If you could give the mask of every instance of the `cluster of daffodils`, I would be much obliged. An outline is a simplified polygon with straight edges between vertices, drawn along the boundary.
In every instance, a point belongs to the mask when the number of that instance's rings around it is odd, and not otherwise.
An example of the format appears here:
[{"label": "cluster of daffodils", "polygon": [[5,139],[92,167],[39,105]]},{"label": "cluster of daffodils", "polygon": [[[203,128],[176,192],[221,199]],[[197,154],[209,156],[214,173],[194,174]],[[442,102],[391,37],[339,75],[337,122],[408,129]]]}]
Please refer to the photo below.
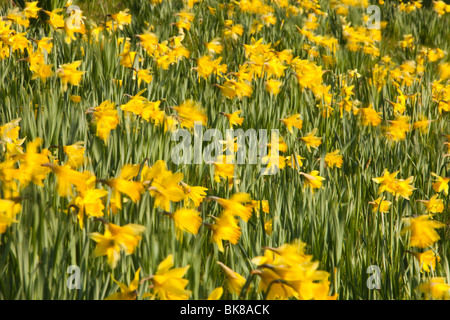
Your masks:
[{"label": "cluster of daffodils", "polygon": [[[415,247],[422,251],[408,251],[416,258],[419,263],[421,272],[434,272],[436,268],[436,264],[440,261],[440,257],[436,254],[437,250],[433,246],[441,238],[435,229],[444,228],[446,224],[433,219],[433,215],[444,212],[444,200],[438,198],[440,194],[443,196],[448,196],[450,178],[442,177],[432,172],[435,182],[431,183],[433,188],[437,193],[428,200],[417,200],[424,204],[427,213],[416,217],[412,217],[404,218],[405,226],[402,233],[409,233],[409,247]],[[379,185],[378,193],[388,192],[397,198],[402,197],[408,200],[415,189],[411,184],[415,178],[411,177],[407,179],[397,179],[396,177],[399,171],[392,173],[385,169],[383,176],[371,179]],[[383,196],[371,202],[373,212],[388,213],[392,203]],[[431,284],[423,284],[421,287],[425,292],[435,298],[441,298],[449,294],[444,291],[450,289],[450,286],[443,283],[439,286],[446,289],[442,291],[435,289],[430,289]],[[441,282],[442,278],[433,278],[431,282]]]},{"label": "cluster of daffodils", "polygon": [[257,269],[253,270],[252,274],[258,275],[261,279],[259,286],[259,291],[263,291],[268,299],[285,299],[294,298],[302,300],[309,300],[313,299],[324,300],[332,300],[336,299],[338,295],[329,296],[329,278],[330,274],[319,269],[319,262],[313,261],[313,257],[305,253],[306,244],[300,241],[296,241],[291,244],[285,244],[277,248],[273,248],[269,247],[265,248],[264,255],[256,257],[251,261],[257,265]]},{"label": "cluster of daffodils", "polygon": [[[293,231],[284,238],[277,237],[285,205],[271,206],[279,196],[275,191],[271,199],[257,192],[259,179],[275,188],[282,184],[294,194],[317,200],[350,175],[360,174],[378,184],[377,196],[361,200],[375,214],[386,215],[421,192],[418,207],[424,209],[424,214],[403,218],[407,252],[417,259],[421,272],[433,276],[418,287],[430,299],[450,298],[450,286],[435,274],[441,260],[439,231],[448,225],[450,134],[447,130],[450,110],[450,67],[448,52],[430,42],[425,44],[416,32],[408,31],[389,38],[387,21],[380,21],[380,28],[371,28],[365,11],[371,3],[367,0],[335,0],[322,4],[317,0],[243,0],[227,2],[188,0],[170,6],[171,22],[164,26],[144,21],[140,26],[134,12],[127,9],[108,14],[97,24],[87,19],[80,8],[70,0],[62,8],[47,8],[37,0],[0,10],[0,62],[2,81],[18,82],[16,90],[0,86],[1,123],[0,128],[0,234],[8,236],[19,228],[27,195],[37,192],[52,194],[53,202],[73,219],[74,232],[89,235],[93,257],[111,271],[124,262],[123,255],[137,255],[150,230],[134,213],[145,200],[162,221],[175,228],[176,240],[206,238],[205,243],[215,249],[214,265],[226,278],[226,289],[215,285],[207,299],[220,299],[224,293],[238,298],[247,297],[250,291],[266,299],[337,299],[338,294],[331,295],[330,273],[319,269],[320,263],[305,252],[306,244],[298,240],[290,243]],[[207,129],[213,126],[246,129],[257,124],[283,133],[260,146],[268,153],[259,158],[264,173],[249,183],[248,176],[239,172],[234,154],[241,148],[234,136],[221,141],[225,155],[216,155],[205,167],[212,175],[203,175],[198,168],[180,166],[175,169],[164,156],[143,155],[122,162],[115,168],[108,167],[110,160],[99,157],[97,166],[92,165],[92,154],[101,152],[113,156],[130,151],[116,150],[129,143],[123,136],[132,134],[146,137],[149,149],[160,148],[178,128],[193,134],[198,124]],[[156,265],[144,271],[142,264],[133,269],[134,277],[128,285],[110,277],[121,289],[106,299],[137,299],[186,300],[193,296],[187,277],[190,272],[202,273],[181,264],[177,256],[165,252]],[[429,177],[400,176],[400,171],[370,174],[369,161],[363,169],[352,139],[378,141],[390,152],[421,141],[424,148],[431,143],[430,135],[446,150]],[[261,220],[264,253],[252,259],[252,270],[244,276],[222,262],[234,250],[246,251],[241,237]],[[60,115],[77,127],[84,138],[48,137],[46,124],[59,119],[42,119],[48,107],[40,104],[64,101]],[[404,17],[424,11],[421,0],[393,4],[396,16]],[[450,6],[442,1],[434,1],[429,13],[443,20],[449,17]],[[21,94],[29,89],[43,93],[44,98],[11,100],[9,96]],[[144,4],[162,16],[166,10],[157,9],[166,1],[152,0]],[[78,108],[82,117],[73,120],[69,108]],[[166,88],[184,83],[173,97]],[[337,191],[343,202],[350,185]],[[110,84],[97,91],[95,80]],[[141,298],[138,291],[143,283],[149,284]],[[279,171],[281,178],[262,177]],[[201,35],[205,23],[212,31]],[[119,217],[125,220],[122,225],[112,223]],[[70,141],[51,145],[50,141]],[[267,240],[275,247],[264,246]],[[12,107],[11,101],[22,101]]]}]

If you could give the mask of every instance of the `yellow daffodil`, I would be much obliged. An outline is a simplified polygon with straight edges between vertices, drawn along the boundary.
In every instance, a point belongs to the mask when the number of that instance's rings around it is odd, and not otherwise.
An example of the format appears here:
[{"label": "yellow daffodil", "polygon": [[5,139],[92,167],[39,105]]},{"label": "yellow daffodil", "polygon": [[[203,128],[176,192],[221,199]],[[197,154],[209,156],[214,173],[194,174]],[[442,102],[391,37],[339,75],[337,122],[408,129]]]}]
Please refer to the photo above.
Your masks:
[{"label": "yellow daffodil", "polygon": [[173,257],[174,256],[170,255],[158,265],[156,274],[151,277],[153,288],[153,293],[144,295],[144,297],[149,297],[164,300],[187,300],[192,292],[185,289],[189,281],[183,278],[189,268],[189,266],[181,268],[173,268],[174,264]]},{"label": "yellow daffodil", "polygon": [[288,117],[280,120],[282,122],[287,126],[288,131],[292,134],[293,134],[293,127],[295,127],[300,130],[302,128],[303,122],[300,117],[301,117],[300,114],[295,114],[293,115]]},{"label": "yellow daffodil", "polygon": [[313,170],[308,174],[301,172],[300,174],[304,176],[305,178],[304,184],[304,188],[309,187],[310,187],[312,192],[314,193],[315,189],[319,189],[322,188],[322,182],[326,179],[320,176],[319,175],[319,171],[315,170]]},{"label": "yellow daffodil", "polygon": [[242,112],[241,109],[230,114],[224,113],[220,113],[228,119],[230,124],[230,128],[233,128],[233,126],[238,125],[242,125],[244,118],[240,118],[239,115]]},{"label": "yellow daffodil", "polygon": [[422,202],[426,206],[427,212],[432,213],[442,213],[444,210],[444,200],[442,199],[437,199],[438,195],[439,194],[436,194],[428,200],[416,200]]},{"label": "yellow daffodil", "polygon": [[63,90],[66,91],[68,87],[68,84],[70,84],[78,87],[82,79],[82,75],[86,72],[77,70],[76,69],[81,65],[82,61],[75,61],[75,62],[67,64],[63,64],[57,71],[58,76],[61,78],[61,82],[63,87]]},{"label": "yellow daffodil", "polygon": [[175,223],[176,230],[184,231],[196,235],[202,223],[202,219],[199,215],[199,211],[192,209],[179,209],[174,212],[175,213],[168,215],[173,219]]},{"label": "yellow daffodil", "polygon": [[246,279],[242,276],[231,269],[221,262],[219,261],[216,263],[225,271],[227,278],[228,288],[230,292],[230,293],[235,294],[239,296],[246,282]]},{"label": "yellow daffodil", "polygon": [[[426,294],[427,298],[430,298],[440,300],[449,300],[450,298],[450,285],[449,285],[445,283],[446,279],[443,277],[433,277],[429,282],[421,284],[419,287],[420,291]],[[449,11],[450,13],[450,8]]]},{"label": "yellow daffodil", "polygon": [[106,255],[108,259],[108,264],[113,268],[115,268],[120,258],[120,251],[124,250],[127,255],[132,254],[139,243],[141,238],[140,234],[145,230],[144,226],[133,224],[128,224],[121,227],[111,223],[105,223],[105,231],[104,235],[97,232],[92,233],[90,236],[97,244],[94,253],[97,257]]},{"label": "yellow daffodil", "polygon": [[415,218],[407,218],[406,221],[407,225],[404,229],[404,231],[411,231],[410,240],[410,246],[414,247],[423,248],[429,247],[439,240],[441,238],[438,234],[435,229],[443,228],[446,224],[433,220],[429,220],[431,215],[425,214],[427,215],[422,215]]},{"label": "yellow daffodil", "polygon": [[432,184],[433,185],[433,189],[437,192],[442,192],[442,190],[444,194],[447,195],[449,194],[449,186],[450,178],[442,177],[441,177],[434,173],[431,174],[438,179],[437,180],[437,181]]},{"label": "yellow daffodil", "polygon": [[311,152],[311,147],[315,149],[318,149],[318,145],[319,147],[322,143],[322,138],[316,136],[317,132],[317,128],[314,129],[314,130],[309,133],[305,136],[300,138],[306,145],[308,149],[309,152]]},{"label": "yellow daffodil", "polygon": [[428,250],[428,251],[420,253],[418,252],[409,252],[419,261],[420,267],[420,272],[422,273],[423,271],[428,272],[430,272],[430,267],[432,272],[433,271],[434,271],[436,267],[436,263],[440,261],[440,257],[435,254],[432,250]]},{"label": "yellow daffodil", "polygon": [[115,293],[104,299],[107,300],[136,300],[137,296],[137,291],[139,284],[139,278],[140,268],[136,271],[134,279],[132,281],[129,286],[127,286],[123,283],[119,282],[115,279],[114,278],[112,274],[111,275],[112,280],[118,285],[121,291],[117,293]]},{"label": "yellow daffodil", "polygon": [[336,166],[337,168],[341,168],[343,163],[343,156],[341,155],[339,155],[340,150],[336,150],[330,153],[327,153],[324,160],[327,166],[332,169],[333,168]]},{"label": "yellow daffodil", "polygon": [[379,211],[381,213],[388,213],[390,208],[391,202],[386,200],[382,200],[381,197],[380,197],[375,200],[368,203],[372,204],[372,212],[376,213],[377,212]]}]

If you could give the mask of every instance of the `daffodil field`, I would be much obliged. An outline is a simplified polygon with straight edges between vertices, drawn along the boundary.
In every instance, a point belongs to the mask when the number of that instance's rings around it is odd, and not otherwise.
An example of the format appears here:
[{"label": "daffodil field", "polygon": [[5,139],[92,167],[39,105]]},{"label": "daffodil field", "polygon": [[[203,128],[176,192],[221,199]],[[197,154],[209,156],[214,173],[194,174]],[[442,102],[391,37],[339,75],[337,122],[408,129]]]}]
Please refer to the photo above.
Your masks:
[{"label": "daffodil field", "polygon": [[[309,299],[450,299],[450,3],[442,1],[352,0],[137,0],[109,1],[43,0],[30,2],[0,0],[0,299],[126,299],[130,300]],[[279,137],[241,143],[225,134],[230,129],[252,132],[279,132]],[[195,152],[206,152],[214,139],[198,141],[197,129],[219,133],[213,160],[192,161]],[[186,135],[193,153],[183,154],[185,161],[174,161],[180,131]],[[236,161],[239,150],[245,150],[243,163]],[[251,151],[258,150],[256,163],[251,162]]]}]

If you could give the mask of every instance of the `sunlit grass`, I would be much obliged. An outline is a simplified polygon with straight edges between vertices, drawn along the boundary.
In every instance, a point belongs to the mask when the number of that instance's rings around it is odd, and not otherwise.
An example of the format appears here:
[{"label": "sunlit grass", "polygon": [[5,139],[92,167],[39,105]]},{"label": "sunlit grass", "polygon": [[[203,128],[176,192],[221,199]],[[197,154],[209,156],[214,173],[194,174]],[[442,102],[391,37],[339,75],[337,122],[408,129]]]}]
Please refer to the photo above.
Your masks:
[{"label": "sunlit grass", "polygon": [[[88,235],[93,232],[104,233],[104,225],[91,219],[85,219],[85,228],[81,231],[74,215],[68,213],[69,200],[58,195],[55,176],[51,174],[44,180],[44,187],[30,185],[20,193],[22,209],[17,217],[19,221],[0,235],[0,299],[103,299],[119,290],[111,277],[128,284],[139,267],[143,278],[154,274],[159,263],[170,254],[174,255],[176,267],[191,265],[186,276],[192,299],[206,299],[213,289],[226,284],[225,275],[215,261],[220,261],[247,278],[256,267],[251,261],[266,246],[276,247],[299,238],[307,244],[307,252],[320,262],[320,269],[330,273],[330,294],[339,293],[339,299],[418,299],[423,297],[417,287],[434,276],[446,277],[450,283],[448,227],[438,230],[441,240],[433,247],[442,259],[432,273],[421,273],[418,262],[408,252],[408,237],[402,234],[403,218],[425,214],[424,205],[415,200],[428,199],[434,194],[431,173],[436,172],[443,176],[449,176],[449,157],[445,157],[444,134],[450,134],[449,112],[439,113],[431,94],[431,83],[437,79],[438,62],[426,62],[424,76],[405,89],[409,93],[420,93],[420,102],[408,103],[406,113],[416,122],[422,114],[434,120],[425,135],[411,130],[404,141],[389,143],[380,127],[362,126],[358,118],[348,111],[341,118],[338,105],[330,117],[323,117],[310,90],[301,90],[292,68],[287,68],[280,94],[274,96],[265,90],[265,78],[253,80],[253,96],[228,100],[214,84],[223,83],[223,79],[199,79],[196,71],[197,59],[208,53],[204,44],[222,35],[224,20],[228,19],[226,11],[218,9],[221,1],[206,1],[194,5],[195,23],[182,42],[192,55],[163,71],[144,50],[135,35],[141,34],[151,26],[161,42],[179,34],[174,14],[184,10],[183,1],[165,1],[160,5],[150,5],[148,1],[76,1],[90,21],[100,24],[106,15],[129,8],[134,21],[122,31],[112,33],[104,32],[98,43],[78,39],[67,45],[62,32],[52,32],[54,48],[47,58],[55,72],[62,64],[82,60],[81,70],[86,71],[79,87],[72,86],[64,93],[57,77],[49,77],[46,83],[32,79],[27,61],[17,61],[27,55],[16,52],[0,62],[0,125],[20,117],[20,136],[29,142],[40,136],[44,142],[43,147],[70,145],[78,141],[85,142],[87,162],[83,169],[93,172],[99,180],[116,177],[124,164],[140,164],[147,158],[149,166],[163,158],[172,172],[183,172],[186,184],[208,188],[208,195],[226,198],[237,192],[248,192],[256,200],[269,200],[270,215],[252,216],[248,223],[239,222],[242,233],[238,245],[227,244],[223,254],[211,240],[211,231],[203,225],[196,236],[185,233],[182,240],[177,239],[174,223],[154,206],[154,199],[146,191],[137,205],[124,196],[123,210],[115,215],[105,213],[105,218],[118,226],[133,223],[147,227],[134,254],[122,257],[113,271],[104,257],[94,257],[95,242]],[[305,158],[301,172],[316,170],[325,179],[322,190],[303,189],[304,178],[295,169],[287,168],[272,176],[261,176],[257,165],[238,166],[234,186],[229,191],[225,182],[215,183],[213,165],[174,165],[171,160],[171,148],[176,144],[162,127],[125,114],[119,107],[142,89],[147,89],[143,95],[150,101],[162,100],[161,108],[167,112],[187,99],[198,101],[206,110],[209,127],[225,131],[230,125],[219,113],[243,110],[243,129],[279,129],[288,146],[288,154],[298,154]],[[322,77],[337,100],[341,86],[336,76],[355,69],[364,77],[355,80],[355,96],[366,108],[371,102],[385,121],[394,119],[394,112],[385,99],[395,100],[397,92],[391,80],[379,91],[369,83],[371,72],[379,60],[361,52],[350,52],[345,46],[340,19],[323,0],[323,10],[331,13],[321,21],[316,33],[337,38],[341,48],[334,54],[322,47],[313,62],[329,71]],[[416,59],[419,45],[450,51],[450,14],[439,18],[430,8],[406,14],[390,8],[392,1],[386,1],[381,19],[388,21],[380,47],[380,58],[388,54],[396,65]],[[298,33],[296,26],[303,27],[307,13],[287,18],[283,10],[276,8],[277,23],[253,36],[248,32],[257,16],[239,11],[231,19],[243,24],[245,31],[238,41],[224,40],[223,63],[228,64],[228,72],[235,72],[246,60],[243,44],[250,44],[253,37],[273,44],[279,41],[277,50],[292,49],[293,56],[308,59],[307,52],[301,47],[309,41]],[[371,179],[381,176],[385,168],[405,179],[414,175],[414,192],[409,201],[384,194],[392,203],[389,213],[373,212],[369,203],[377,198],[378,185]],[[96,136],[95,126],[85,110],[99,105],[106,100],[114,102],[118,108],[120,123],[111,133],[107,145]],[[124,45],[116,43],[119,37],[128,37],[132,47],[141,56],[140,68],[152,70],[153,82],[137,84],[131,69],[119,65],[119,57]],[[297,139],[316,128],[324,142],[312,153]],[[67,269],[72,264],[81,268],[81,290],[69,290],[66,285]],[[202,221],[212,223],[221,210],[214,201],[204,201],[200,206]],[[279,120],[295,113],[302,114],[303,128],[290,135]],[[381,290],[370,290],[366,284],[370,264],[381,268]],[[343,167],[332,169],[324,165],[324,156],[337,148],[343,156]],[[40,19],[26,36],[40,39],[51,31]],[[400,50],[397,43],[407,34],[412,34],[418,41],[415,49]],[[446,209],[433,218],[449,224],[449,197],[442,194]],[[256,277],[246,299],[262,299]],[[347,21],[360,21],[364,9],[352,8]],[[264,233],[264,221],[273,217],[273,232],[271,236]],[[65,1],[43,1],[46,9],[64,6]],[[51,153],[62,164],[68,159],[55,147]],[[322,55],[333,55],[337,60],[335,66],[326,65]],[[140,298],[149,290],[147,282],[138,288]],[[0,1],[2,17],[9,6],[8,1]],[[71,102],[70,95],[81,95],[81,103]],[[209,14],[208,6],[218,8],[216,15]],[[239,298],[226,290],[223,298]],[[109,206],[112,195],[110,191],[105,204]],[[450,61],[447,53],[442,61]]]}]

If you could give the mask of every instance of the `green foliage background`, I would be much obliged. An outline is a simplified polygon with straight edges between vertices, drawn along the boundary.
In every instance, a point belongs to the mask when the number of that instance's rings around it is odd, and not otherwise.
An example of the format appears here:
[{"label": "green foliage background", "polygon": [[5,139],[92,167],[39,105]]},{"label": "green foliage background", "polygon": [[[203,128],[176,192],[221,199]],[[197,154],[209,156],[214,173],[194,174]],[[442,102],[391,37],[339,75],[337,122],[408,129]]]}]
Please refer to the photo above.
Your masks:
[{"label": "green foliage background", "polygon": [[[182,1],[164,1],[161,5],[151,6],[148,1],[120,1],[80,2],[87,16],[97,22],[105,20],[105,15],[129,7],[134,22],[125,28],[123,35],[128,37],[143,59],[142,68],[152,68],[154,77],[150,86],[133,80],[131,71],[119,65],[118,55],[123,49],[117,45],[117,34],[106,37],[100,45],[79,40],[67,45],[62,34],[54,33],[54,48],[49,57],[55,71],[61,64],[82,59],[80,70],[86,71],[80,86],[63,93],[58,78],[49,78],[46,84],[32,79],[27,63],[16,61],[24,56],[17,54],[0,62],[0,124],[22,117],[20,134],[28,142],[39,136],[44,139],[43,147],[68,145],[83,140],[90,163],[85,167],[101,178],[115,177],[123,164],[138,164],[148,157],[150,165],[163,158],[172,170],[184,173],[184,181],[190,185],[202,185],[209,189],[208,194],[226,198],[237,191],[249,192],[255,200],[268,200],[274,223],[272,237],[262,233],[265,215],[253,216],[247,225],[241,222],[242,236],[237,246],[229,245],[222,254],[210,240],[210,231],[204,226],[196,237],[185,233],[182,241],[176,240],[174,223],[153,207],[153,200],[147,192],[137,205],[128,200],[119,214],[107,218],[116,224],[138,223],[147,227],[142,240],[134,255],[122,256],[116,269],[111,270],[104,257],[94,258],[95,243],[88,234],[105,230],[100,223],[88,219],[84,230],[80,230],[75,218],[67,213],[68,200],[59,197],[56,191],[56,177],[50,174],[43,187],[29,186],[20,194],[23,198],[19,222],[0,235],[0,299],[103,299],[119,289],[111,280],[111,274],[121,282],[129,283],[140,266],[142,276],[154,274],[158,265],[168,254],[174,254],[176,267],[191,265],[187,275],[193,299],[205,299],[214,288],[225,284],[225,276],[216,263],[221,261],[246,278],[255,267],[250,260],[260,254],[263,246],[278,246],[298,238],[308,244],[307,251],[320,261],[320,268],[331,273],[331,293],[339,292],[339,299],[420,299],[417,285],[429,280],[431,275],[419,272],[418,262],[408,253],[408,238],[401,235],[403,217],[424,214],[424,206],[415,201],[433,196],[431,172],[449,177],[449,158],[444,158],[443,132],[449,134],[449,114],[440,115],[431,97],[430,83],[436,79],[437,63],[428,63],[422,80],[413,84],[408,93],[420,92],[422,103],[408,106],[407,113],[416,122],[420,114],[439,121],[432,122],[428,134],[408,133],[406,140],[393,144],[387,143],[379,128],[362,127],[354,116],[340,118],[338,110],[329,118],[322,117],[311,93],[301,90],[289,68],[283,81],[283,91],[272,97],[264,88],[264,80],[253,82],[254,92],[251,98],[228,101],[212,83],[217,80],[199,81],[195,71],[196,59],[207,53],[204,43],[221,36],[226,13],[218,10],[215,16],[209,14],[207,6],[217,7],[219,1],[207,1],[194,5],[195,23],[183,42],[192,56],[164,71],[137,46],[138,40],[135,36],[147,29],[147,21],[161,40],[177,35],[175,14],[183,9]],[[217,113],[243,110],[243,129],[279,129],[289,147],[289,154],[295,152],[305,157],[303,172],[318,170],[325,179],[324,189],[313,194],[303,187],[302,177],[294,170],[288,168],[273,176],[259,176],[259,166],[238,166],[239,183],[231,190],[213,180],[213,168],[209,165],[174,165],[170,160],[170,134],[147,122],[125,117],[119,108],[120,124],[112,133],[107,146],[97,137],[86,110],[108,99],[120,106],[127,101],[125,94],[133,95],[147,87],[144,96],[152,101],[166,98],[165,107],[177,105],[187,99],[197,100],[206,108],[210,127],[225,131],[229,124]],[[412,34],[422,45],[450,50],[450,15],[439,18],[430,8],[407,14],[394,10],[387,0],[382,9],[382,19],[390,22],[384,31],[380,56],[389,55],[398,65],[417,56],[417,50],[401,50],[395,47],[404,34]],[[371,69],[377,61],[362,53],[340,49],[337,54],[337,63],[324,77],[324,82],[332,85],[333,93],[341,90],[335,75],[354,69],[365,75],[355,87],[356,98],[365,104],[371,103],[383,113],[383,120],[393,119],[393,112],[384,99],[394,100],[397,93],[391,82],[379,92],[367,83]],[[386,167],[390,172],[400,170],[399,177],[415,176],[412,200],[394,200],[389,214],[373,213],[369,202],[377,198],[377,185],[370,179],[380,176]],[[276,26],[263,29],[256,39],[263,38],[265,43],[280,41],[277,50],[292,49],[294,55],[306,59],[306,52],[301,49],[306,40],[297,32],[295,26],[302,27],[306,14],[287,19],[278,9]],[[249,29],[256,16],[238,12],[233,20],[243,24],[246,31],[237,43],[227,42],[223,56],[229,70],[235,70],[245,61],[243,44],[250,43]],[[438,230],[442,240],[434,247],[442,260],[432,275],[450,278],[448,228]],[[321,19],[317,34],[331,34],[344,46],[340,19],[332,14],[326,19]],[[316,127],[324,140],[318,151],[311,153],[296,139]],[[305,127],[291,136],[278,120],[295,112],[302,115]],[[366,267],[377,264],[381,268],[382,285],[380,290],[368,290]],[[339,148],[344,156],[343,169],[326,169],[323,160],[325,153]],[[67,290],[67,268],[70,264],[81,267],[81,290]],[[45,14],[32,25],[28,37],[40,38],[49,33]],[[204,202],[201,208],[203,221],[211,221],[210,215],[217,216],[221,210],[214,202]],[[38,5],[46,9],[62,7],[66,1],[42,0]],[[447,195],[444,213],[435,216],[436,220],[450,223]],[[362,10],[352,8],[348,21],[360,22]],[[263,297],[254,284],[247,298],[255,299]],[[69,95],[81,95],[81,104],[75,104],[69,99]],[[139,289],[139,297],[149,289],[145,283]],[[0,14],[4,14],[9,5],[3,1]],[[62,163],[66,156],[53,150]],[[123,86],[118,86],[113,79],[123,79]],[[327,1],[321,1],[324,11],[329,7]],[[226,291],[223,298],[237,298]]]}]

